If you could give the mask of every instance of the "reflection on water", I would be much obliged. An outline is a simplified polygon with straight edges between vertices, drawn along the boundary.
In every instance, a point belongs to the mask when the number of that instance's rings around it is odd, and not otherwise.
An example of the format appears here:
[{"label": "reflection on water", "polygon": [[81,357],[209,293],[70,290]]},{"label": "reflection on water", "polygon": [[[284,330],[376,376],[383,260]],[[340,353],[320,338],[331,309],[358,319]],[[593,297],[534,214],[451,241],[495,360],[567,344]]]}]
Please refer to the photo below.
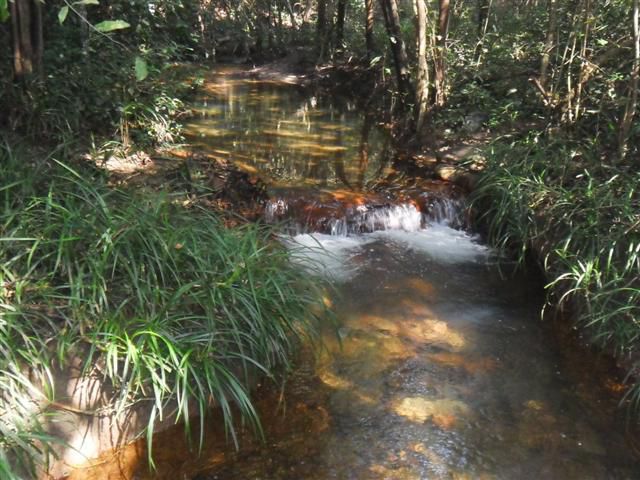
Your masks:
[{"label": "reflection on water", "polygon": [[290,86],[244,78],[231,69],[220,71],[211,78],[204,92],[206,96],[193,105],[197,115],[186,126],[186,133],[196,145],[251,172],[257,172],[272,185],[300,185],[361,189],[383,171],[383,162],[388,159],[389,137],[372,125],[372,119],[361,115],[350,102],[304,95]]}]

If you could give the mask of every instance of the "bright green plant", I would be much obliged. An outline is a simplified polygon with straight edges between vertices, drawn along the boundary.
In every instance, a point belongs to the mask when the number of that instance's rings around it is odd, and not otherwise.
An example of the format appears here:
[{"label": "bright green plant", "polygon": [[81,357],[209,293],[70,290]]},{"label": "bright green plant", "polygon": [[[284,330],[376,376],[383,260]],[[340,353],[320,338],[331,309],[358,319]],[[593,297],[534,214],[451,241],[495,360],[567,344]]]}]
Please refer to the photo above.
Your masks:
[{"label": "bright green plant", "polygon": [[[288,251],[273,239],[273,230],[253,223],[232,229],[226,228],[216,214],[197,208],[187,210],[173,202],[170,195],[143,196],[107,188],[99,173],[75,169],[56,161],[31,166],[7,147],[0,149],[0,174],[5,182],[0,194],[2,204],[0,254],[4,260],[1,273],[0,382],[7,383],[25,362],[46,381],[49,364],[61,369],[72,355],[83,355],[86,373],[99,373],[118,393],[111,406],[119,410],[135,402],[148,402],[153,412],[147,429],[150,440],[156,423],[176,404],[178,417],[188,425],[195,413],[203,421],[212,399],[221,409],[227,431],[233,439],[236,415],[260,432],[259,421],[249,395],[251,379],[261,375],[273,378],[288,363],[297,342],[315,338],[320,287],[291,263]],[[23,397],[6,388],[0,402],[1,424],[18,433],[5,437],[3,449],[31,455],[20,435],[36,435],[37,429],[17,425],[6,413]]]}]

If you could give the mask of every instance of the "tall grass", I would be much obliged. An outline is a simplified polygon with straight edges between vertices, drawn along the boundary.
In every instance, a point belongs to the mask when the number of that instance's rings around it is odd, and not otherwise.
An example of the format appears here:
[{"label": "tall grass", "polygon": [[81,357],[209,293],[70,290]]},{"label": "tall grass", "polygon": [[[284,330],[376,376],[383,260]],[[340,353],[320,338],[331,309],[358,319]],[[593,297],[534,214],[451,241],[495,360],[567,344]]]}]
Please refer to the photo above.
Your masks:
[{"label": "tall grass", "polygon": [[[116,391],[111,406],[119,412],[132,403],[147,402],[153,409],[147,430],[150,440],[155,423],[176,407],[178,418],[187,422],[196,413],[203,420],[212,399],[222,410],[227,431],[235,439],[234,426],[238,416],[259,432],[259,421],[248,391],[251,379],[257,375],[274,377],[300,340],[315,338],[319,286],[291,264],[287,250],[272,240],[272,230],[252,223],[233,229],[225,228],[216,214],[200,209],[186,210],[167,195],[143,196],[107,187],[100,175],[52,160],[40,165],[31,165],[7,146],[0,148],[0,203],[0,255],[3,263],[0,272],[0,382],[8,382],[28,365],[41,375],[45,386],[50,364],[62,369],[73,355],[85,357],[85,374],[100,374]],[[38,436],[37,429],[17,425],[7,413],[28,394],[25,388],[5,391],[0,399],[0,425],[18,433]],[[29,457],[37,453],[39,443],[5,436],[0,442],[0,448]]]},{"label": "tall grass", "polygon": [[473,196],[474,203],[489,239],[493,244],[516,251],[520,260],[524,260],[527,249],[534,249],[541,259],[549,280],[548,289],[556,304],[570,303],[578,324],[589,333],[593,341],[610,349],[632,366],[629,374],[633,381],[627,397],[640,408],[640,218],[640,172],[636,169],[628,169],[610,165],[594,152],[602,151],[596,146],[543,136],[533,136],[515,141],[498,141],[489,149],[487,167]]}]

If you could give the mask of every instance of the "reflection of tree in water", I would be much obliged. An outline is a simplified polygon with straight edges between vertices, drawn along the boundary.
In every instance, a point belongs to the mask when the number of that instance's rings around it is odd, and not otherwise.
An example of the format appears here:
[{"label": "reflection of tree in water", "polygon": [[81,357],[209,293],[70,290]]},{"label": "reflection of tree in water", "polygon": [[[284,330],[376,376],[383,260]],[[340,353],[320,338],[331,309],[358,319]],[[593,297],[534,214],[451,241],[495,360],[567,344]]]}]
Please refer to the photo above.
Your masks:
[{"label": "reflection of tree in water", "polygon": [[361,115],[341,99],[312,96],[301,96],[298,92],[272,85],[237,79],[231,81],[203,101],[203,115],[190,125],[192,135],[197,135],[203,147],[217,152],[244,169],[254,170],[267,181],[282,184],[313,184],[322,188],[332,187],[345,188],[356,191],[366,190],[366,184],[384,171],[389,144],[385,134],[377,129],[371,115]]},{"label": "reflection of tree in water", "polygon": [[[346,187],[353,190],[353,188],[347,178],[344,166],[344,150],[335,152],[333,161],[334,163],[334,169],[336,176],[344,185]],[[343,139],[342,131],[340,130],[337,134],[338,143],[341,144]]]}]

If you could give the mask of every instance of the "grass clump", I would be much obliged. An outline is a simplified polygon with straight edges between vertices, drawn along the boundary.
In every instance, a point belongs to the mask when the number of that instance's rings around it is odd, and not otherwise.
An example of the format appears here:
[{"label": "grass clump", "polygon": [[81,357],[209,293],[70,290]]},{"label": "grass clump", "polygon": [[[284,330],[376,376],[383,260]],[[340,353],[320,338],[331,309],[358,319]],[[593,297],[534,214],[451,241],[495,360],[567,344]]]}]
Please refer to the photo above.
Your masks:
[{"label": "grass clump", "polygon": [[547,287],[555,303],[561,305],[569,303],[579,326],[583,327],[595,342],[613,351],[630,366],[629,378],[633,379],[627,398],[640,407],[640,245],[640,171],[609,163],[592,153],[600,150],[596,145],[538,134],[533,134],[525,138],[514,140],[498,140],[488,150],[487,167],[474,194],[474,202],[490,242],[500,247],[514,250],[520,261],[524,261],[527,249],[533,249],[542,260],[549,282]]},{"label": "grass clump", "polygon": [[[41,164],[29,164],[24,157],[6,146],[0,148],[0,177],[4,179],[0,194],[0,255],[3,259],[0,275],[0,383],[10,382],[15,388],[3,391],[0,401],[0,429],[16,433],[0,440],[0,452],[6,458],[32,457],[42,452],[36,422],[19,426],[8,413],[18,405],[25,404],[30,389],[46,392],[51,366],[63,369],[73,355],[84,357],[86,374],[99,374],[116,391],[108,408],[121,409],[137,402],[148,402],[153,410],[148,427],[149,439],[155,422],[176,407],[178,416],[188,424],[190,416],[197,412],[202,420],[212,398],[223,411],[226,429],[235,440],[234,425],[238,416],[259,431],[259,421],[248,392],[250,378],[260,375],[273,377],[280,367],[287,364],[297,341],[315,337],[319,287],[291,264],[287,250],[272,240],[273,232],[264,226],[249,224],[229,230],[213,212],[182,207],[168,195],[144,196],[108,187],[98,173],[70,167],[53,159]],[[21,382],[28,368],[40,377],[37,382]],[[37,410],[21,417],[38,420]],[[19,435],[32,435],[24,442]]]}]

